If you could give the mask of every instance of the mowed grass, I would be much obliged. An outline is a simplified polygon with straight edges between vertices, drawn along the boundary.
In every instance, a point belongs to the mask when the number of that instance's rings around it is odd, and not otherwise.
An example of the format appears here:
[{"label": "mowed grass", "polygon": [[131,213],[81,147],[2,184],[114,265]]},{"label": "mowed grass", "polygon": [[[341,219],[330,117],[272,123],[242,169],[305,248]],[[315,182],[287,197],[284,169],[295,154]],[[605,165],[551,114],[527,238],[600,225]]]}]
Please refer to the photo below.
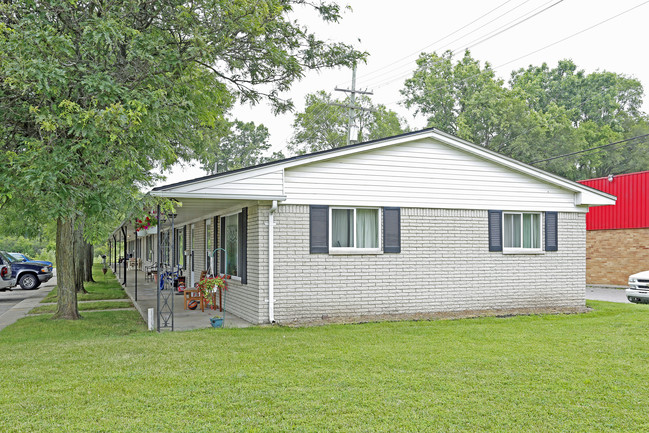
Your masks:
[{"label": "mowed grass", "polygon": [[[96,282],[88,282],[84,283],[84,287],[89,293],[77,293],[78,301],[95,300],[124,299],[128,297],[109,267],[105,277],[102,272],[102,265],[96,262],[93,266],[93,277]],[[57,288],[54,288],[41,302],[46,303],[53,302],[57,302]]]},{"label": "mowed grass", "polygon": [[[119,301],[99,301],[79,303],[78,308],[79,311],[90,311],[101,310],[116,309],[133,308],[133,305],[130,300],[126,300],[122,301],[118,300]],[[58,306],[54,304],[49,305],[44,305],[33,308],[30,312],[30,314],[54,313]]]},{"label": "mowed grass", "polygon": [[160,334],[145,332],[145,326],[135,311],[95,312],[76,322],[54,321],[42,316],[28,317],[0,332],[0,376],[2,380],[0,432],[386,432],[475,431],[592,432],[649,431],[647,378],[649,374],[649,306],[588,302],[594,310],[586,314],[468,319],[464,320],[376,323],[299,328],[267,327],[242,329],[214,329]]}]

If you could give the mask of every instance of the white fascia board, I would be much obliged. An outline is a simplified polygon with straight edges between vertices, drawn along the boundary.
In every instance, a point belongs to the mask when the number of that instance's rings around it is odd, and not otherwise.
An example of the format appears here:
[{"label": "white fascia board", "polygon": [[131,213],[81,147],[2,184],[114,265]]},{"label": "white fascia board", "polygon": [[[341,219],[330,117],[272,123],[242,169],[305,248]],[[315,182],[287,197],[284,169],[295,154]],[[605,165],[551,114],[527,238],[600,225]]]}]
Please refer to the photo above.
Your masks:
[{"label": "white fascia board", "polygon": [[[158,194],[164,192],[171,192],[178,189],[186,189],[187,187],[196,186],[196,190],[201,190],[204,184],[209,183],[214,186],[237,181],[243,179],[254,178],[265,174],[282,171],[283,169],[280,164],[264,167],[254,168],[230,174],[225,174],[212,178],[199,178],[194,181],[187,181],[175,186],[166,189],[155,191],[151,190],[151,194]],[[165,188],[164,184],[161,188]]]},{"label": "white fascia board", "polygon": [[589,191],[583,191],[575,194],[575,206],[596,206],[613,205],[616,203],[617,197],[611,195],[612,198],[602,196],[598,194],[595,194]]},{"label": "white fascia board", "polygon": [[273,200],[282,201],[286,200],[286,196],[282,195],[257,195],[235,194],[225,194],[195,193],[183,193],[171,191],[152,191],[149,193],[153,196],[171,198],[179,198],[214,199],[244,200],[261,201],[271,201]]}]

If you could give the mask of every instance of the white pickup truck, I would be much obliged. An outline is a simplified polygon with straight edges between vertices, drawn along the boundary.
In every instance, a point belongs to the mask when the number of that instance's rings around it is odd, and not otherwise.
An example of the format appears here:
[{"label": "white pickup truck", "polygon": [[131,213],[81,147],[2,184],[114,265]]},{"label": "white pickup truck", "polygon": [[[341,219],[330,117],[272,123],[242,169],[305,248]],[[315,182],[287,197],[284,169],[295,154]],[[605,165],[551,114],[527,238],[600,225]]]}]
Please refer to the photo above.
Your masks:
[{"label": "white pickup truck", "polygon": [[15,278],[12,278],[12,273],[10,261],[4,254],[0,253],[0,291],[5,291],[12,287],[16,284]]},{"label": "white pickup truck", "polygon": [[628,287],[626,290],[626,295],[628,300],[633,303],[649,303],[649,271],[645,271],[631,275],[628,280]]}]

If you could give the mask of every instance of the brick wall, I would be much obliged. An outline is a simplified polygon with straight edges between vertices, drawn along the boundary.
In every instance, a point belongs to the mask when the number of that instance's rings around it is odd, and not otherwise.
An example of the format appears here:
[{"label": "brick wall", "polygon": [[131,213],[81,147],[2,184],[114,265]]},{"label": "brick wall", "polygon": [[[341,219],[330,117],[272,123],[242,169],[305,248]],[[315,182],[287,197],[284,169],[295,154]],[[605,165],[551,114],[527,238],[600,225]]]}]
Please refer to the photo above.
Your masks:
[{"label": "brick wall", "polygon": [[636,229],[600,230],[589,230],[586,235],[587,243],[586,263],[587,267],[587,284],[596,284],[627,286],[628,276],[641,271],[649,270],[649,228],[640,228]]},{"label": "brick wall", "polygon": [[[263,211],[257,206],[249,206],[247,226],[248,231],[247,264],[248,280],[246,285],[234,278],[228,281],[228,290],[226,294],[225,304],[226,310],[252,323],[257,324],[268,322],[267,291],[267,248],[268,243],[267,210]],[[219,247],[221,247],[219,234]]]},{"label": "brick wall", "polygon": [[349,255],[309,254],[309,207],[297,205],[280,206],[276,217],[275,238],[275,283],[276,293],[275,312],[278,323],[290,323],[349,320],[353,321],[395,317],[426,317],[464,312],[468,315],[499,312],[582,311],[585,304],[585,214],[559,213],[559,251],[535,255],[509,255],[488,252],[487,211],[428,209],[402,209],[402,250],[401,254]]}]

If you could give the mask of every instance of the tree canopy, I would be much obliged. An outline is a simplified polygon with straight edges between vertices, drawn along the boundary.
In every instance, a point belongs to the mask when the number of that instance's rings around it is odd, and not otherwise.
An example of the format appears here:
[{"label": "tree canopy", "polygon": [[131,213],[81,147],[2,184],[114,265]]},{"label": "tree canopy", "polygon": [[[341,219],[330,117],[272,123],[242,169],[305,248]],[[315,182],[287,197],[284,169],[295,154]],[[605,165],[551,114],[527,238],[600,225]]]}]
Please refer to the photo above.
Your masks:
[{"label": "tree canopy", "polygon": [[335,3],[300,0],[199,0],[191,2],[176,0],[126,0],[114,1],[26,0],[0,3],[0,159],[5,165],[0,172],[0,216],[28,214],[34,224],[46,220],[58,220],[57,253],[60,317],[78,318],[75,299],[69,298],[74,264],[66,258],[73,255],[72,232],[84,223],[86,237],[96,240],[107,235],[105,220],[132,208],[140,196],[139,190],[156,180],[155,170],[166,169],[179,160],[202,159],[228,130],[227,112],[235,101],[256,103],[268,99],[277,112],[290,108],[292,103],[280,96],[306,70],[352,64],[365,56],[346,44],[323,42],[288,15],[294,7],[314,7],[324,21],[337,22],[341,11]]},{"label": "tree canopy", "polygon": [[[417,67],[411,77],[407,79],[401,92],[404,97],[404,105],[427,117],[428,125],[529,163],[546,159],[557,155],[575,152],[649,132],[647,117],[641,110],[643,88],[639,81],[617,73],[596,71],[588,74],[569,60],[560,61],[554,69],[545,64],[513,71],[508,84],[496,76],[489,62],[482,65],[467,51],[461,59],[454,61],[452,53],[446,52],[441,55],[422,53],[417,61]],[[612,148],[603,152],[589,152],[541,163],[540,167],[572,179],[580,179],[645,169],[649,166],[649,144],[635,143],[623,149]]]},{"label": "tree canopy", "polygon": [[[353,104],[349,97],[342,100],[335,100],[330,93],[322,91],[312,94],[308,94],[305,99],[305,108],[303,112],[296,113],[293,124],[294,132],[288,149],[295,153],[305,153],[331,149],[346,145],[347,141],[347,131],[349,120],[349,105]],[[368,96],[363,95],[355,98],[354,105],[362,108],[355,111],[353,124],[356,132],[352,138],[353,142],[373,140],[399,134],[408,128],[406,122],[393,111],[388,109],[383,105],[375,105]]]},{"label": "tree canopy", "polygon": [[269,156],[264,155],[271,147],[269,130],[263,125],[255,125],[254,122],[244,122],[236,120],[230,124],[230,132],[219,140],[218,146],[213,153],[206,156],[206,160],[203,164],[203,169],[209,172],[213,172],[220,173],[246,167],[252,166],[279,159],[283,159],[284,155],[280,152],[276,152]]}]

